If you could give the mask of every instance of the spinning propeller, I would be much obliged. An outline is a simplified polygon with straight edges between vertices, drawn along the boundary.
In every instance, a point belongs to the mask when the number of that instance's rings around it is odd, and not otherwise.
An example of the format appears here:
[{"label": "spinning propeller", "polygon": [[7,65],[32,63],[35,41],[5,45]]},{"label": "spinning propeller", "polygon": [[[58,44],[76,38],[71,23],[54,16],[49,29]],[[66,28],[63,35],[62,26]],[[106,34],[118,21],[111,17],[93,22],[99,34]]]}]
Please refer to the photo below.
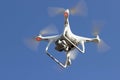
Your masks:
[{"label": "spinning propeller", "polygon": [[101,27],[104,26],[104,23],[102,22],[103,23],[99,22],[94,22],[93,33],[93,35],[97,38],[97,42],[98,50],[99,52],[103,52],[107,51],[110,47],[101,39],[100,38],[99,36],[100,30]]},{"label": "spinning propeller", "polygon": [[[75,15],[86,16],[87,14],[87,10],[88,12],[87,6],[84,0],[80,0],[80,1],[77,5],[72,8],[69,9],[71,15]],[[59,14],[63,14],[65,11],[65,9],[64,8],[54,7],[49,7],[48,10],[48,14],[51,16],[55,16]]]},{"label": "spinning propeller", "polygon": [[48,26],[40,31],[40,35],[49,35],[54,34],[58,34],[58,31],[55,25],[52,24]]},{"label": "spinning propeller", "polygon": [[78,51],[75,49],[70,51],[69,51],[68,55],[69,53],[69,57],[71,60],[75,60],[77,56]]},{"label": "spinning propeller", "polygon": [[[27,47],[35,51],[37,51],[38,45],[39,47],[39,43],[42,39],[42,36],[46,35],[57,34],[58,32],[57,28],[53,25],[50,25],[48,26],[44,29],[41,30],[39,35],[32,38],[30,38],[24,39],[24,40],[25,45],[27,45]],[[41,36],[41,37],[40,38],[40,36]]]}]

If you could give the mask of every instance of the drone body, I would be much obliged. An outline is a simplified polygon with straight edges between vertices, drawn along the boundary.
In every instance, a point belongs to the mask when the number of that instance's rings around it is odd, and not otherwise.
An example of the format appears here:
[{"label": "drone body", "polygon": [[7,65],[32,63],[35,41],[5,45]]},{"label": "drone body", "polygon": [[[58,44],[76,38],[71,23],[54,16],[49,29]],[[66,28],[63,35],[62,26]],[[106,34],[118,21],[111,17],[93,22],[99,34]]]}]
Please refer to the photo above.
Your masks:
[{"label": "drone body", "polygon": [[[85,53],[85,48],[84,44],[87,42],[94,42],[99,43],[100,41],[100,39],[98,35],[97,34],[95,38],[89,38],[83,37],[73,34],[70,28],[69,19],[70,12],[69,9],[66,9],[64,12],[64,20],[65,18],[64,25],[64,29],[62,34],[53,36],[49,36],[43,37],[40,33],[35,39],[38,41],[45,40],[43,41],[48,41],[48,44],[46,48],[46,54],[57,63],[64,68],[65,68],[71,64],[70,51],[74,50],[75,49],[76,49],[82,53]],[[64,64],[59,61],[54,57],[49,53],[51,52],[48,52],[49,46],[52,44],[50,43],[55,43],[55,50],[60,51],[60,52],[63,51],[66,53],[66,59],[65,64]],[[79,48],[78,45],[81,45],[82,47],[82,49]]]},{"label": "drone body", "polygon": [[[35,40],[33,41],[37,41],[34,43],[36,44],[36,42],[46,41],[48,42],[48,43],[45,50],[47,55],[58,64],[62,67],[65,68],[66,68],[71,65],[71,61],[74,57],[73,56],[75,55],[72,55],[76,53],[75,52],[76,48],[80,53],[85,53],[85,43],[92,42],[97,43],[99,47],[100,46],[101,46],[102,43],[103,45],[103,41],[99,38],[98,31],[98,30],[94,32],[94,36],[96,37],[92,38],[89,38],[76,35],[71,31],[69,20],[69,16],[72,15],[76,14],[79,15],[79,14],[83,16],[85,16],[87,11],[87,8],[85,3],[84,0],[81,0],[80,3],[77,3],[79,4],[71,9],[57,8],[53,7],[49,8],[50,12],[49,10],[51,16],[54,16],[58,14],[62,14],[60,13],[64,14],[64,29],[62,33],[57,35],[49,36],[43,36],[48,33],[51,34],[49,33],[54,33],[55,31],[55,30],[51,28],[44,30],[39,33],[39,35],[34,38]],[[59,52],[65,52],[66,56],[66,60],[64,64],[56,58],[51,54],[50,53],[49,51],[50,47],[51,44],[55,44],[55,50]],[[80,48],[77,46],[81,45],[81,48]],[[105,47],[106,47],[110,48],[106,45]]]}]

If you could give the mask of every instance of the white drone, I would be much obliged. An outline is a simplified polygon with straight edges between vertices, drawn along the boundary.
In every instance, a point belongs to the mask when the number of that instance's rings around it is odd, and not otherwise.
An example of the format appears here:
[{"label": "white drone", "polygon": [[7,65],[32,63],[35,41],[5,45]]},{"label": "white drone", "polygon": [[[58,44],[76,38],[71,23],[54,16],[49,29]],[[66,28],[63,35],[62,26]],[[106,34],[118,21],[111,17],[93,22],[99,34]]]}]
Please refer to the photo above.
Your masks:
[{"label": "white drone", "polygon": [[[65,68],[71,65],[71,60],[70,56],[71,54],[70,52],[75,49],[77,49],[79,52],[84,53],[85,53],[85,45],[83,45],[87,42],[91,42],[100,43],[101,41],[101,39],[100,39],[98,34],[96,32],[95,38],[89,38],[76,35],[73,33],[72,32],[70,28],[69,19],[69,15],[72,14],[73,14],[79,11],[77,11],[78,5],[77,7],[70,9],[66,9],[66,10],[62,8],[61,9],[59,8],[60,9],[56,8],[52,8],[50,9],[54,10],[55,14],[62,13],[60,12],[64,13],[64,20],[65,18],[64,25],[64,29],[63,33],[59,35],[49,36],[43,36],[43,34],[47,33],[47,29],[46,31],[42,31],[39,35],[35,37],[35,40],[38,42],[43,41],[47,41],[48,43],[48,45],[47,45],[45,50],[47,55],[57,63],[64,68]],[[48,52],[50,45],[53,43],[55,43],[55,50],[60,51],[58,52],[64,51],[66,54],[66,59],[65,64],[64,64],[58,60],[58,59],[51,55],[49,51]],[[78,45],[81,45],[82,47],[83,48],[79,48]]]}]

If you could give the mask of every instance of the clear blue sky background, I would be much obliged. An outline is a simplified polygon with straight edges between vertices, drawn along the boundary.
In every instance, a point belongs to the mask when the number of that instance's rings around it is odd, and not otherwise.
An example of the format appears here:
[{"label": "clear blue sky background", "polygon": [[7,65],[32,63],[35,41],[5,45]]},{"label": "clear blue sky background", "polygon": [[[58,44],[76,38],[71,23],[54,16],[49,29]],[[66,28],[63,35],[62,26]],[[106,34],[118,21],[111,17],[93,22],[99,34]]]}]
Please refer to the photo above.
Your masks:
[{"label": "clear blue sky background", "polygon": [[[0,3],[0,80],[120,80],[120,47],[119,48],[120,42],[119,34],[120,26],[120,4],[119,6],[120,1],[118,0],[85,0],[86,3],[88,8],[88,16],[86,17],[74,16],[70,16],[70,22],[72,31],[76,34],[89,37],[94,37],[91,35],[92,27],[92,22],[96,20],[100,21],[104,21],[105,23],[104,27],[102,28],[100,36],[111,48],[110,50],[103,54],[99,53],[97,50],[96,45],[92,44],[93,43],[86,44],[86,53],[84,54],[78,54],[77,58],[75,59],[70,67],[66,69],[62,69],[46,55],[44,51],[47,44],[48,43],[42,42],[40,43],[38,51],[33,51],[26,47],[23,42],[23,39],[27,37],[32,36],[35,34],[38,34],[40,30],[44,28],[46,26],[52,23],[56,25],[60,33],[62,32],[63,28],[63,15],[60,15],[52,18],[48,16],[47,8],[52,6],[59,7],[69,8],[75,5],[80,0],[1,0]],[[65,58],[62,54],[64,54],[64,53],[56,55],[59,57]],[[51,49],[51,52],[54,52],[54,49]]]}]

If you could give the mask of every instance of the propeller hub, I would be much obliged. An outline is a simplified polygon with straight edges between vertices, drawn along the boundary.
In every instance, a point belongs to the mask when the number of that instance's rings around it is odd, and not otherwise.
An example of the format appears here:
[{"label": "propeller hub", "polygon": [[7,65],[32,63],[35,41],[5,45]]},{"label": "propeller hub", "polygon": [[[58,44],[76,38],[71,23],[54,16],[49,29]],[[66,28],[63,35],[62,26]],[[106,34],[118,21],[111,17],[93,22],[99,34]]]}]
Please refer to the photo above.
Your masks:
[{"label": "propeller hub", "polygon": [[64,17],[68,17],[68,13],[66,12],[64,12]]},{"label": "propeller hub", "polygon": [[96,39],[97,37],[97,41],[99,44],[101,40],[100,39],[98,35],[97,35]]},{"label": "propeller hub", "polygon": [[41,41],[43,39],[39,37],[36,37],[35,40],[37,41]]}]

